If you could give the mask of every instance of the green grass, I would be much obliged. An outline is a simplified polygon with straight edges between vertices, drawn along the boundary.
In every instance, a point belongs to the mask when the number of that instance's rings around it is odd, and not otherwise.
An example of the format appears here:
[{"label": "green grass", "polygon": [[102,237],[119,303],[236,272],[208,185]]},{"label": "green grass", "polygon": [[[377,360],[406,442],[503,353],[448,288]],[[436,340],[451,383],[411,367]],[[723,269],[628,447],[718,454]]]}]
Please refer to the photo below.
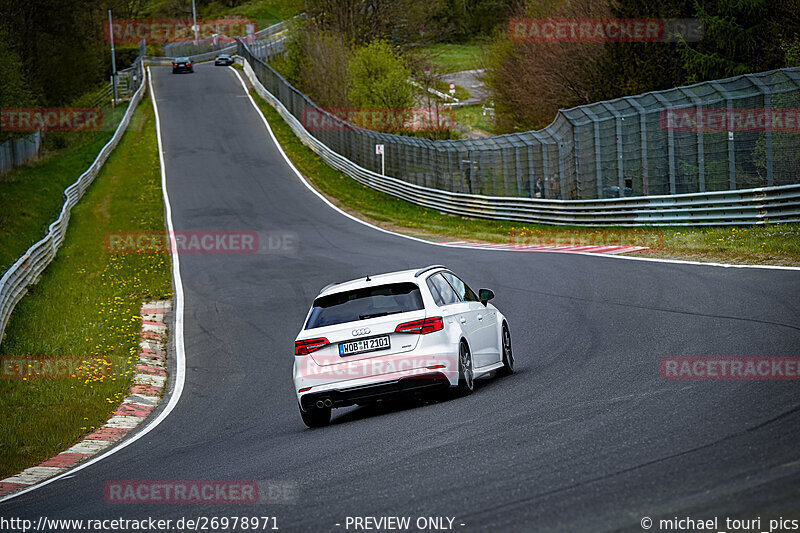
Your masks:
[{"label": "green grass", "polygon": [[253,91],[254,97],[287,154],[301,173],[322,193],[343,210],[384,228],[437,241],[460,240],[523,244],[624,245],[647,246],[649,251],[635,253],[644,257],[666,257],[705,261],[753,264],[800,265],[800,224],[775,224],[742,228],[600,228],[596,229],[475,219],[445,214],[404,201],[366,187],[328,165],[300,141],[276,111]]},{"label": "green grass", "polygon": [[424,47],[423,50],[429,53],[432,59],[432,66],[436,73],[448,73],[483,68],[483,55],[486,49],[486,45],[476,44],[447,44],[441,43]]},{"label": "green grass", "polygon": [[496,128],[493,117],[489,115],[483,115],[483,109],[481,104],[470,105],[457,107],[454,110],[456,122],[469,127],[474,130],[478,130],[489,135],[495,135],[499,134]]},{"label": "green grass", "polygon": [[160,171],[152,108],[148,100],[143,100],[120,144],[106,163],[98,177],[72,212],[65,242],[40,280],[19,303],[9,323],[0,350],[1,357],[29,356],[107,358],[111,363],[111,374],[106,378],[80,379],[0,379],[0,477],[5,477],[58,453],[107,420],[129,388],[138,351],[140,324],[139,308],[143,300],[172,297],[169,255],[116,255],[108,253],[103,245],[107,232],[130,230],[164,230]]},{"label": "green grass", "polygon": [[[57,217],[63,204],[63,191],[88,169],[102,148],[113,137],[113,131],[124,113],[125,108],[120,106],[104,118],[104,128],[98,131],[63,133],[51,133],[46,141],[44,150],[37,161],[16,168],[0,177],[0,272],[4,272],[32,245],[44,236],[47,228]],[[53,145],[65,147],[53,150]]]}]

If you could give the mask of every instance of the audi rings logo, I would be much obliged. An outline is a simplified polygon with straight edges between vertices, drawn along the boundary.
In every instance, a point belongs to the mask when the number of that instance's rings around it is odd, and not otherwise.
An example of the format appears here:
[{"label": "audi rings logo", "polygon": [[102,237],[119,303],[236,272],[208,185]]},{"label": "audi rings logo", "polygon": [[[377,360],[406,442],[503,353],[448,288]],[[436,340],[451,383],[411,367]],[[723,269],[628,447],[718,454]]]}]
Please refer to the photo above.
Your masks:
[{"label": "audi rings logo", "polygon": [[356,329],[352,331],[352,335],[355,336],[359,336],[368,334],[372,331],[368,328],[359,328],[361,329]]}]

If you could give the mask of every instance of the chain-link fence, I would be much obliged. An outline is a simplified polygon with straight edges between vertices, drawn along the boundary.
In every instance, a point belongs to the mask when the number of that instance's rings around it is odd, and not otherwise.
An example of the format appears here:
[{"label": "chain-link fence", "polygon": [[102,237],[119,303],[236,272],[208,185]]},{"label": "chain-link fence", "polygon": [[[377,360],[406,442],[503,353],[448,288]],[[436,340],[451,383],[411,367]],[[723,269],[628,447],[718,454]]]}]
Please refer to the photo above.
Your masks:
[{"label": "chain-link fence", "polygon": [[16,166],[26,163],[36,157],[41,146],[42,134],[38,131],[20,138],[9,139],[0,144],[0,175],[4,174]]},{"label": "chain-link fence", "polygon": [[250,63],[261,83],[302,123],[309,112],[326,115],[325,128],[307,127],[309,133],[335,152],[366,169],[381,173],[381,156],[376,154],[376,145],[384,145],[385,174],[414,184],[457,193],[498,196],[576,200],[721,191],[800,183],[800,127],[797,120],[800,107],[800,68],[783,69],[617,99],[560,111],[554,121],[545,129],[472,140],[433,140],[372,131],[353,126],[319,108],[261,59],[265,54],[239,42],[239,54]]},{"label": "chain-link fence", "polygon": [[[45,134],[41,131],[35,131],[26,135],[6,140],[0,144],[0,175],[9,171],[36,158],[40,151]],[[103,115],[102,124],[103,129],[115,129],[122,117],[122,113],[114,113],[114,108],[112,83],[108,81],[106,85],[90,94],[84,96],[76,102],[77,107],[98,108]],[[138,89],[141,83],[141,57],[137,57],[132,66],[117,72],[117,87],[119,100],[129,100]]]},{"label": "chain-link fence", "polygon": [[[208,54],[210,58],[212,52],[227,53],[234,53],[236,50],[236,43],[222,41],[217,43],[209,42],[198,42],[188,41],[184,42],[166,43],[161,46],[162,52],[165,57],[186,57]],[[286,29],[286,22],[282,21],[258,31],[253,34],[255,40],[269,39],[282,32]]]}]

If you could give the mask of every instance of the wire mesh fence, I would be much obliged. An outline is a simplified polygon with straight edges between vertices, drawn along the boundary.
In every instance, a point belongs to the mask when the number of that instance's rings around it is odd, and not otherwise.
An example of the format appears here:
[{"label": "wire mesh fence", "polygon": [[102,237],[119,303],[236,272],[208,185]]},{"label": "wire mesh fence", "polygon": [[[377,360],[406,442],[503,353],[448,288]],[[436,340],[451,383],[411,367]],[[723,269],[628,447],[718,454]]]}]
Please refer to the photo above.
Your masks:
[{"label": "wire mesh fence", "polygon": [[382,159],[376,152],[376,145],[383,145],[385,174],[413,184],[458,193],[497,196],[574,200],[601,199],[738,190],[800,183],[800,67],[748,75],[602,102],[560,111],[552,124],[540,130],[495,136],[481,139],[436,140],[392,134],[359,128],[322,109],[284,79],[261,58],[271,55],[240,42],[238,53],[250,63],[260,81],[301,123],[310,111],[326,116],[324,128],[308,128],[309,134],[339,154],[367,170],[381,173]]},{"label": "wire mesh fence", "polygon": [[[109,82],[95,91],[84,95],[74,103],[75,107],[92,108],[98,110],[102,117],[99,123],[102,128],[108,130],[115,129],[122,118],[122,114],[114,111],[114,107],[124,100],[129,100],[140,86],[141,82],[141,58],[137,58],[132,66],[117,72],[118,102],[113,102],[112,82]],[[10,171],[15,167],[30,162],[36,158],[42,147],[46,132],[41,130],[7,139],[0,143],[0,175]],[[34,111],[44,108],[30,108]]]},{"label": "wire mesh fence", "polygon": [[42,133],[38,131],[20,138],[9,139],[0,144],[0,175],[4,174],[16,166],[21,165],[30,161],[36,157],[41,146],[42,138]]},{"label": "wire mesh fence", "polygon": [[[236,43],[229,40],[221,40],[216,43],[208,41],[200,41],[196,42],[192,41],[169,43],[163,44],[161,48],[165,57],[188,57],[208,54],[210,59],[214,52],[225,53],[234,53],[236,50]],[[259,40],[268,39],[280,33],[286,29],[286,22],[280,22],[253,33],[253,40]]]}]

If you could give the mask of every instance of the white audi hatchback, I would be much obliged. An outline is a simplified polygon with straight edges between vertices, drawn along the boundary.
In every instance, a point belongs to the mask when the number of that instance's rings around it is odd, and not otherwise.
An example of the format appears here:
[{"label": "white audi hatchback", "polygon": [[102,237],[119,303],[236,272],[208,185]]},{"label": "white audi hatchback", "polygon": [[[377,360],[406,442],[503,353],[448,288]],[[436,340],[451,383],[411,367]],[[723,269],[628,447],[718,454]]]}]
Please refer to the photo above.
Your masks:
[{"label": "white audi hatchback", "polygon": [[488,301],[495,296],[490,289],[480,289],[478,296],[456,275],[445,267],[438,265],[366,277],[325,287],[315,299],[302,329],[296,338],[293,379],[302,418],[308,427],[324,426],[330,422],[332,408],[373,402],[389,395],[431,388],[449,387],[463,394],[472,393],[475,378],[489,377],[494,372],[512,374],[514,363],[509,326],[505,317]]}]

